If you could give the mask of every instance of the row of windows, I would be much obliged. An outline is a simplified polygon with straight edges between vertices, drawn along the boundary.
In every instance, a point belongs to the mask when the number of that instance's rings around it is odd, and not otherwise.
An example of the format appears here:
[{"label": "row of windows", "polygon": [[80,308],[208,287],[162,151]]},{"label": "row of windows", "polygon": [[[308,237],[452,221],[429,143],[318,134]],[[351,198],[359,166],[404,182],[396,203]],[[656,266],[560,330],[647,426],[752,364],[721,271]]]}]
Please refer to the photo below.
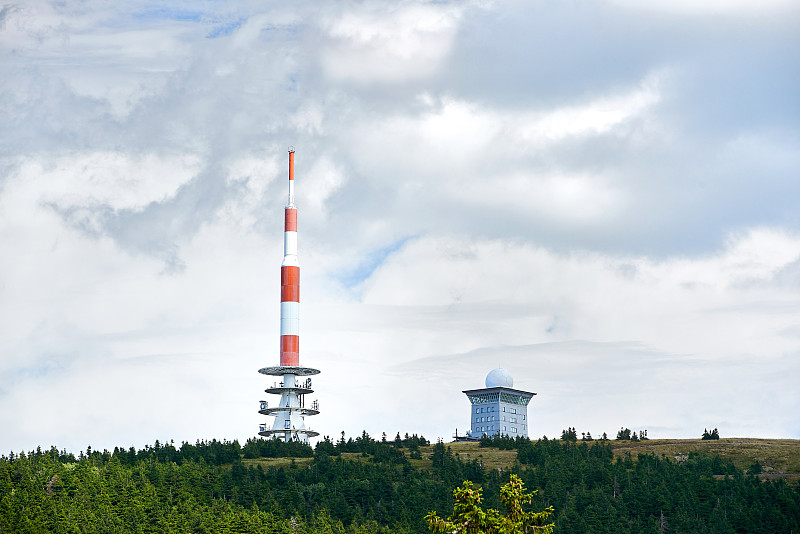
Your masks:
[{"label": "row of windows", "polygon": [[[479,413],[494,412],[496,407],[494,406],[489,406],[487,407],[476,407],[474,413]],[[514,414],[518,413],[516,408],[507,408],[503,406],[501,411],[510,413]]]},{"label": "row of windows", "polygon": [[[497,416],[485,416],[481,417],[475,417],[472,422],[482,422],[493,421],[497,420]],[[500,420],[503,421],[509,420],[508,421],[512,423],[518,423],[518,419],[515,417],[509,417],[508,419],[504,416],[500,416]],[[521,418],[522,421],[526,420],[524,414]]]}]

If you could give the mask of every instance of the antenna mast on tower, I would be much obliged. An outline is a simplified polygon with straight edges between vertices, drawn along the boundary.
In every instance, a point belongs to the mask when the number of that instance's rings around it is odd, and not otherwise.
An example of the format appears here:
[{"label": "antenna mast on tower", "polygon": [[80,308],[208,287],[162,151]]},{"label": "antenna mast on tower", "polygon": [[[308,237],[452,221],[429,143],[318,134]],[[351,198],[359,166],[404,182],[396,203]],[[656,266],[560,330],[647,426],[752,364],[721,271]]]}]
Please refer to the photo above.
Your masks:
[{"label": "antenna mast on tower", "polygon": [[299,366],[299,265],[297,253],[297,209],[294,202],[294,146],[288,148],[289,158],[289,192],[288,201],[285,211],[284,246],[284,256],[281,268],[280,358],[278,366],[259,368],[261,374],[282,377],[282,381],[265,390],[266,393],[281,395],[276,407],[269,407],[267,401],[260,401],[259,414],[276,417],[270,429],[266,424],[260,425],[259,435],[266,437],[280,437],[287,441],[293,440],[307,442],[309,437],[318,437],[319,433],[305,427],[304,417],[319,414],[318,401],[314,400],[309,408],[305,404],[305,395],[312,393],[310,376],[319,374],[320,370]]}]

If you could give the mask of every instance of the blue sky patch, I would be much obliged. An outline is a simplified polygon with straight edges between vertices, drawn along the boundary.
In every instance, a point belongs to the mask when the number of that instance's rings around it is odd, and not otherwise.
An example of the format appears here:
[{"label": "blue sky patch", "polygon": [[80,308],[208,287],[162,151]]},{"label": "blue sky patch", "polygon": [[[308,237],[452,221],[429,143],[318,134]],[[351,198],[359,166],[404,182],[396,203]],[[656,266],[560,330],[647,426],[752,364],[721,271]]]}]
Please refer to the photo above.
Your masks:
[{"label": "blue sky patch", "polygon": [[227,36],[231,34],[240,27],[247,19],[246,17],[242,17],[234,21],[231,21],[219,24],[213,27],[211,31],[205,36],[210,39]]},{"label": "blue sky patch", "polygon": [[172,9],[164,7],[156,7],[140,12],[134,16],[135,18],[144,20],[149,19],[161,19],[192,22],[201,22],[203,19],[203,13],[199,11],[195,11],[176,9]]},{"label": "blue sky patch", "polygon": [[385,262],[388,257],[402,248],[408,240],[412,239],[415,236],[406,236],[382,248],[377,249],[367,254],[362,260],[360,264],[353,269],[343,273],[338,279],[346,288],[351,289],[357,286],[369,278],[374,272],[379,267]]}]

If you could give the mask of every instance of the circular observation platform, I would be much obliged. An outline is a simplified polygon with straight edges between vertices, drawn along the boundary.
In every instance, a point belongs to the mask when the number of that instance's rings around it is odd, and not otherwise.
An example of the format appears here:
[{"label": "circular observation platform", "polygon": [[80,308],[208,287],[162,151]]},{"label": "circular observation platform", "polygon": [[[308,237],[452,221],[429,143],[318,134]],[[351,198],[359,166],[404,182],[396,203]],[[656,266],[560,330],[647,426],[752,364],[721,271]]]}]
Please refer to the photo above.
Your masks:
[{"label": "circular observation platform", "polygon": [[267,393],[274,394],[281,394],[285,392],[293,391],[300,395],[310,394],[314,392],[314,390],[306,387],[297,386],[291,387],[280,386],[276,386],[263,390]]},{"label": "circular observation platform", "polygon": [[316,437],[320,435],[319,432],[314,431],[309,429],[305,429],[289,430],[284,429],[274,430],[270,429],[268,430],[259,431],[258,435],[265,437],[280,436],[284,436],[288,434],[297,436],[301,434],[308,437]]},{"label": "circular observation platform", "polygon": [[289,374],[297,376],[308,376],[320,374],[319,370],[307,367],[293,366],[273,366],[261,368],[258,372],[265,375],[278,376]]},{"label": "circular observation platform", "polygon": [[311,416],[319,414],[320,412],[318,409],[302,407],[274,407],[270,408],[266,408],[259,410],[258,414],[265,415],[273,415],[276,413],[289,411],[294,412],[298,412],[304,416]]}]

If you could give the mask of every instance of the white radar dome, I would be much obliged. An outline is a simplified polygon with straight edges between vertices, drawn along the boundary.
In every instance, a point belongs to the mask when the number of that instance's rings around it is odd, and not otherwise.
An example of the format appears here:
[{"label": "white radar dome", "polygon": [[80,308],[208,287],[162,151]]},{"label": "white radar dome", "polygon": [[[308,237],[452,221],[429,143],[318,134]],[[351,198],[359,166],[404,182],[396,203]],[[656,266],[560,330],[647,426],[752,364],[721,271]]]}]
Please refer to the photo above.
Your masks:
[{"label": "white radar dome", "polygon": [[485,384],[487,388],[498,387],[502,387],[513,388],[513,379],[509,372],[501,368],[496,368],[488,373],[485,380]]}]

